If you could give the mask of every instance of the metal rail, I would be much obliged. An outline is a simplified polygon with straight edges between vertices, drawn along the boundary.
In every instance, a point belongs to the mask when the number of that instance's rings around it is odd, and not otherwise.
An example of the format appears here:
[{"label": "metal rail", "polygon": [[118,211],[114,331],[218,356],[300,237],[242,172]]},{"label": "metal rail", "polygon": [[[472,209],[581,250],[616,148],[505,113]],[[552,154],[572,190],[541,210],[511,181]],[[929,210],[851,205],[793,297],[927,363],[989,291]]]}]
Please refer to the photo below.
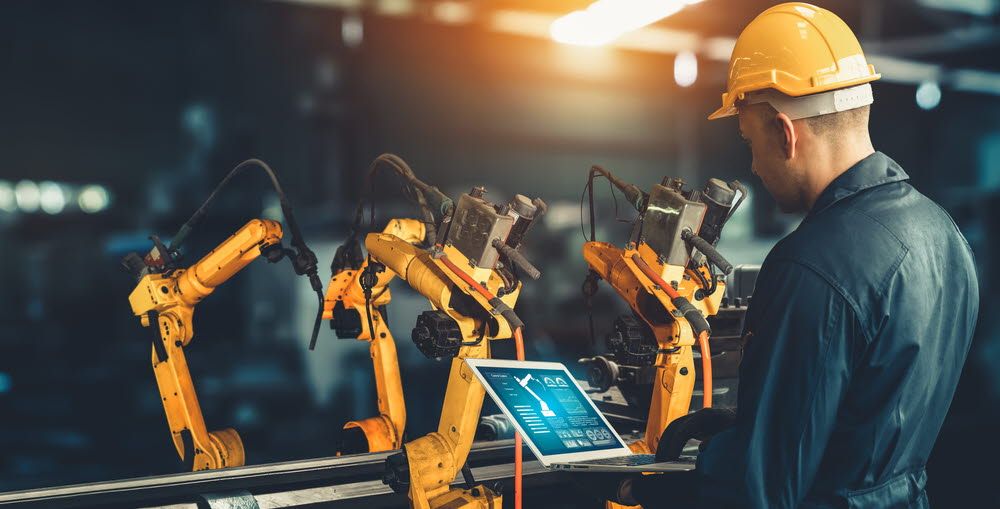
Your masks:
[{"label": "metal rail", "polygon": [[[253,499],[259,509],[288,508],[322,505],[324,507],[330,506],[357,507],[363,498],[366,509],[374,509],[382,507],[397,507],[405,503],[405,495],[395,493],[380,481],[364,481],[355,483],[288,490],[253,495]],[[511,479],[513,467],[510,463],[473,468],[472,470],[477,482],[489,483]],[[535,481],[541,482],[540,477],[551,477],[553,482],[566,482],[565,474],[546,470],[536,461],[525,462],[523,473],[526,484],[531,485]],[[191,501],[163,506],[155,506],[165,509],[199,509],[198,502]],[[460,485],[464,482],[459,478],[452,485]]]},{"label": "metal rail", "polygon": [[[143,505],[189,500],[202,494],[240,490],[253,492],[264,491],[326,489],[341,496],[345,493],[355,498],[355,494],[374,489],[379,485],[386,457],[398,451],[384,452],[316,459],[149,477],[0,493],[0,506],[63,508],[101,507],[135,507]],[[512,456],[513,439],[475,444],[469,460],[473,465],[500,461],[508,462]],[[473,473],[486,467],[473,468]],[[385,486],[386,495],[392,491]],[[487,476],[490,469],[482,473]]]}]

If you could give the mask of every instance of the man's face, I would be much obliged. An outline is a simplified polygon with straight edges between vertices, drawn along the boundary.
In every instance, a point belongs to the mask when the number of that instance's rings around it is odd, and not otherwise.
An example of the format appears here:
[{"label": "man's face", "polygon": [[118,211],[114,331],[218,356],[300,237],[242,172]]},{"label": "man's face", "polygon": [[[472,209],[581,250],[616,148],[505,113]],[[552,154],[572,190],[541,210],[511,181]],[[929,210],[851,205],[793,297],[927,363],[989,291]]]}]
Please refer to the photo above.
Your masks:
[{"label": "man's face", "polygon": [[752,153],[752,170],[761,180],[768,192],[773,196],[781,210],[786,213],[803,212],[806,207],[800,174],[786,156],[785,143],[785,134],[769,109],[756,105],[740,108],[739,119],[740,135],[750,148]]}]

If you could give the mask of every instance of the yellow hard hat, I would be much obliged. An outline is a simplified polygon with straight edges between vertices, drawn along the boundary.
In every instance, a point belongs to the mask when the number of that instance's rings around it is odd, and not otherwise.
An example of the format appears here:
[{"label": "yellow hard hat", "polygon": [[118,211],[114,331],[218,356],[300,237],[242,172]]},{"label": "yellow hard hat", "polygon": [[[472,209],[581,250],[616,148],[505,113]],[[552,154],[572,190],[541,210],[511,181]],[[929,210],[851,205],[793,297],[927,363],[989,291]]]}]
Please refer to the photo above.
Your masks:
[{"label": "yellow hard hat", "polygon": [[808,3],[788,2],[769,8],[755,18],[743,31],[737,40],[730,60],[727,90],[722,96],[722,106],[707,118],[714,119],[737,114],[735,102],[745,98],[748,93],[772,88],[788,96],[797,97],[855,86],[877,80],[881,77],[866,60],[859,42],[849,27],[836,14]]}]

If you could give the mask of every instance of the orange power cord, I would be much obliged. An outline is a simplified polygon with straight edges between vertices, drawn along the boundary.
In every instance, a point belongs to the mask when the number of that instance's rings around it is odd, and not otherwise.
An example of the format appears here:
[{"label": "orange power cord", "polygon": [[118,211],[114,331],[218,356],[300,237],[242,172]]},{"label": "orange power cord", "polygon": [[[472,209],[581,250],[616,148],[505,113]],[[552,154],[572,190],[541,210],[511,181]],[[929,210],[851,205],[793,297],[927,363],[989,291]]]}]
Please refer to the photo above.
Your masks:
[{"label": "orange power cord", "polygon": [[[522,453],[522,438],[520,434],[515,432],[514,487],[514,491],[515,495],[514,504],[515,509],[521,509],[522,505],[522,466],[523,462]],[[514,336],[517,360],[521,361],[525,360],[522,329],[517,327],[514,332]]]},{"label": "orange power cord", "polygon": [[[703,386],[703,408],[710,408],[712,405],[712,372],[711,355],[709,345],[709,335],[707,331],[703,331],[697,338],[701,355]],[[633,254],[632,259],[636,265],[651,281],[662,289],[672,300],[682,297],[674,287],[663,280],[638,254]]]},{"label": "orange power cord", "polygon": [[[520,433],[515,433],[514,484],[514,505],[515,509],[522,509],[522,483],[523,471],[522,466],[523,462],[522,453],[522,439]],[[449,260],[447,256],[442,256],[440,259],[445,266],[476,291],[489,301],[493,300],[495,296],[481,284],[477,282],[470,276]],[[519,327],[514,330],[513,334],[515,342],[516,356],[517,360],[521,361],[525,360],[522,329]]]}]

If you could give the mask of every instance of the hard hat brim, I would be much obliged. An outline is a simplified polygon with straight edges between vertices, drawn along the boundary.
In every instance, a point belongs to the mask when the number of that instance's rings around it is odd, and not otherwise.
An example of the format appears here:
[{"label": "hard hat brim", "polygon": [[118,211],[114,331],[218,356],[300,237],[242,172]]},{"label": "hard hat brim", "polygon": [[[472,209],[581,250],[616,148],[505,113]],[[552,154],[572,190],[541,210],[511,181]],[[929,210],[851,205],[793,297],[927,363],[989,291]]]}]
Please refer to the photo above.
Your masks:
[{"label": "hard hat brim", "polygon": [[714,112],[710,114],[707,118],[709,120],[714,120],[727,117],[734,116],[739,112],[734,104],[727,104],[722,106]]},{"label": "hard hat brim", "polygon": [[707,117],[711,120],[737,115],[738,111],[736,104],[737,100],[741,100],[746,94],[768,89],[773,89],[791,97],[797,97],[851,87],[875,81],[881,78],[881,74],[875,73],[874,68],[870,66],[871,74],[856,79],[815,87],[809,91],[789,89],[774,81],[751,87],[741,88],[724,94],[722,106]]}]

